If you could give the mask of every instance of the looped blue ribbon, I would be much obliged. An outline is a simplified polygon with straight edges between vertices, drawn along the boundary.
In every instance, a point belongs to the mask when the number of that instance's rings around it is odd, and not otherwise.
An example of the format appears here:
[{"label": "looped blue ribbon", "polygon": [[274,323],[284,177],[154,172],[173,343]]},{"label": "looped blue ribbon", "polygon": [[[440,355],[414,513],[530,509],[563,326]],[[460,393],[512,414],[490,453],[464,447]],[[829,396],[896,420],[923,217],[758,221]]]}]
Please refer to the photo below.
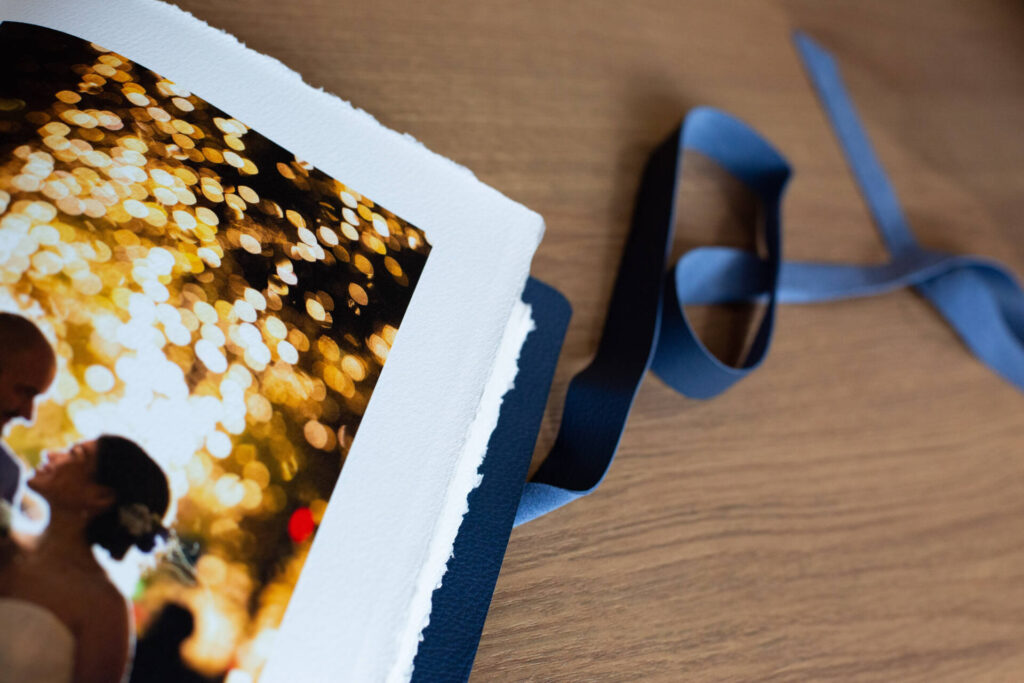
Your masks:
[{"label": "looped blue ribbon", "polygon": [[[796,33],[795,44],[892,258],[887,264],[869,265],[782,262],[779,206],[792,170],[786,160],[750,127],[722,112],[707,107],[691,110],[679,128],[654,151],[644,171],[606,322],[594,361],[569,383],[560,431],[548,457],[523,490],[515,524],[529,521],[594,490],[604,477],[616,451],[637,390],[649,367],[669,385],[687,397],[705,399],[715,396],[758,367],[769,350],[777,303],[806,303],[877,295],[911,285],[931,302],[982,362],[1024,392],[1024,293],[1012,274],[998,263],[978,257],[950,254],[921,247],[914,237],[896,195],[862,127],[833,58],[805,34]],[[698,151],[746,184],[762,207],[765,255],[726,247],[702,247],[686,252],[667,276],[665,270],[675,219],[675,192],[684,153]],[[686,316],[684,305],[763,301],[766,309],[745,359],[735,367],[722,363],[704,346]]]}]

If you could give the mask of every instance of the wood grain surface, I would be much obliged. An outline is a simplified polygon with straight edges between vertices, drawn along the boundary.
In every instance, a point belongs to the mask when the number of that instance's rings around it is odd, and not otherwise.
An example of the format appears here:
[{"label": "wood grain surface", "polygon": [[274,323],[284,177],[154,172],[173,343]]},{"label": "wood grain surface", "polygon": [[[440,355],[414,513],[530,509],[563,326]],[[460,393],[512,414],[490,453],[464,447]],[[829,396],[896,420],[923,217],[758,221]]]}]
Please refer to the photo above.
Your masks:
[{"label": "wood grain surface", "polygon": [[[1024,680],[1024,396],[977,362],[923,298],[905,291],[870,300],[782,308],[772,352],[763,368],[716,400],[701,403],[677,396],[652,375],[643,385],[612,471],[597,493],[514,532],[480,646],[474,681],[563,680]],[[299,0],[178,0],[181,6],[297,70],[312,84],[326,88],[473,170],[485,182],[543,214],[549,228],[533,272],[565,293],[576,308],[535,461],[541,460],[556,431],[566,383],[594,352],[643,160],[691,106],[714,105],[745,119],[776,144],[797,170],[783,207],[785,252],[788,258],[877,262],[886,256],[790,43],[790,31],[803,27],[833,51],[919,238],[926,246],[994,256],[1024,275],[1024,4],[1009,1],[855,2],[701,0],[654,2],[447,2]],[[700,161],[687,165],[676,252],[703,242],[743,244],[746,208],[728,178]],[[735,357],[749,316],[745,311],[700,311],[701,327],[724,358]]]}]

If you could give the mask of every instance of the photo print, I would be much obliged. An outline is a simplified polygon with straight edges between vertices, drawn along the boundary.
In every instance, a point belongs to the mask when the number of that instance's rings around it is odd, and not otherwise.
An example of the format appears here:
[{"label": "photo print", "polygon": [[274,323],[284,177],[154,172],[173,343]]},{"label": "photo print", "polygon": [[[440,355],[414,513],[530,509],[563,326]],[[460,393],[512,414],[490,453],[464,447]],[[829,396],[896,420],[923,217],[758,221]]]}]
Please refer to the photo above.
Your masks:
[{"label": "photo print", "polygon": [[430,251],[424,232],[310,165],[186,89],[114,52],[65,33],[8,21],[0,26],[0,427],[4,428],[0,467],[0,631],[20,634],[0,645],[0,666],[47,683],[88,680],[177,681],[257,681],[306,556]]}]

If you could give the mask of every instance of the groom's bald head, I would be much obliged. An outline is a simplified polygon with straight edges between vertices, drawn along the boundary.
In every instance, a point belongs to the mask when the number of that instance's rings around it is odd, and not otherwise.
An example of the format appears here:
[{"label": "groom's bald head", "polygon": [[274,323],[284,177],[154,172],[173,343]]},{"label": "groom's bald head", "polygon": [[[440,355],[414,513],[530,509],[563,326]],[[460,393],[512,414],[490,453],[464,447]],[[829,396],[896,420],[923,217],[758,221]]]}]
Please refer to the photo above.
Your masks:
[{"label": "groom's bald head", "polygon": [[29,320],[19,315],[0,312],[0,430],[12,419],[18,417],[31,421],[35,398],[47,390],[53,380],[56,370],[56,359],[53,349],[39,328]]}]

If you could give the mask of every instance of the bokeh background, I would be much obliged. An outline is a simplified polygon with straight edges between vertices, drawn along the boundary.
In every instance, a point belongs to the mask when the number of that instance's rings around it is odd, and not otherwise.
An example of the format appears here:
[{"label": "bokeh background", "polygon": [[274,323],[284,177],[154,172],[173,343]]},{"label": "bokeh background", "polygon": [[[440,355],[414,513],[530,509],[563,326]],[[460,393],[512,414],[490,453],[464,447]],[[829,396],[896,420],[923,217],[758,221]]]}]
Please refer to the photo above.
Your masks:
[{"label": "bokeh background", "polygon": [[60,367],[55,384],[39,404],[34,423],[12,428],[6,442],[32,467],[44,451],[104,433],[120,433],[139,442],[167,471],[175,503],[168,518],[180,541],[151,557],[133,551],[122,563],[104,562],[113,579],[131,598],[139,637],[133,680],[224,680],[239,683],[256,679],[430,249],[423,232],[301,160],[179,85],[99,46],[41,27],[5,22],[0,35],[0,309],[20,312],[38,323],[56,347]]}]

